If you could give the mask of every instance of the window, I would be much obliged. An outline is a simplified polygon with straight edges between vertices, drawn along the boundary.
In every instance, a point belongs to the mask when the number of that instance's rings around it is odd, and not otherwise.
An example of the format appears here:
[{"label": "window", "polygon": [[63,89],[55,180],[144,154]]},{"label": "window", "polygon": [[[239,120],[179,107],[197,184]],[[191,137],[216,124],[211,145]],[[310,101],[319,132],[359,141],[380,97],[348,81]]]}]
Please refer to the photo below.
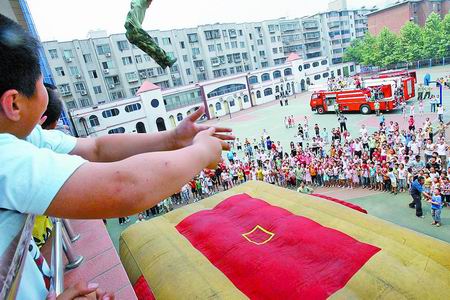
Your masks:
[{"label": "window", "polygon": [[215,106],[216,107],[216,111],[218,111],[222,109],[221,104],[220,102],[217,102]]},{"label": "window", "polygon": [[198,35],[195,33],[191,34],[189,34],[187,35],[189,42],[190,43],[194,43],[198,42]]},{"label": "window", "polygon": [[157,73],[158,75],[162,75],[166,74],[166,70],[161,68],[162,67],[157,67]]},{"label": "window", "polygon": [[190,76],[191,74],[191,70],[192,69],[188,68],[184,71],[186,71],[186,75]]},{"label": "window", "polygon": [[97,71],[95,70],[92,70],[88,71],[90,78],[95,79],[93,78],[98,78]]},{"label": "window", "polygon": [[177,119],[180,123],[183,119],[183,117],[182,113],[178,113],[177,115]]},{"label": "window", "polygon": [[319,66],[319,62],[315,62],[311,65],[314,67],[318,67]]},{"label": "window", "polygon": [[267,81],[268,81],[272,78],[270,78],[270,74],[269,73],[265,73],[261,75],[261,80],[262,82]]},{"label": "window", "polygon": [[111,53],[110,46],[107,44],[103,44],[101,45],[97,45],[97,53],[100,55],[105,55],[103,54]]},{"label": "window", "polygon": [[130,93],[132,96],[136,96],[137,91],[138,93],[139,87],[135,87],[130,89]]},{"label": "window", "polygon": [[256,93],[256,97],[259,98],[261,98],[261,92],[258,90]]},{"label": "window", "polygon": [[273,78],[276,79],[282,77],[281,72],[282,71],[275,71],[273,74]]},{"label": "window", "polygon": [[188,56],[187,55],[183,55],[183,60],[184,62],[188,62]]},{"label": "window", "polygon": [[123,66],[124,65],[129,65],[133,63],[131,56],[126,56],[128,57],[122,57]]},{"label": "window", "polygon": [[170,68],[170,72],[173,73],[179,73],[179,70],[178,65],[174,64],[176,65],[174,65],[171,67]]},{"label": "window", "polygon": [[180,42],[180,47],[183,49],[185,49],[185,42],[183,41]]},{"label": "window", "polygon": [[231,41],[231,48],[235,49],[239,47],[238,46],[237,41],[233,41],[232,43]]},{"label": "window", "polygon": [[119,76],[115,75],[116,76],[110,76],[105,78],[105,81],[108,83],[106,84],[112,85],[110,84],[116,85],[120,85],[120,81]]},{"label": "window", "polygon": [[75,88],[75,89],[77,92],[84,91],[85,91],[85,87],[84,83],[80,82],[78,82],[74,84]]},{"label": "window", "polygon": [[249,102],[249,98],[248,95],[244,95],[244,99],[243,97],[244,103],[245,103]]},{"label": "window", "polygon": [[129,50],[129,46],[128,41],[124,40],[120,41],[117,42],[118,48],[120,51]]},{"label": "window", "polygon": [[[333,58],[332,60],[332,64],[338,64],[342,63],[342,57],[337,57],[339,58]],[[340,74],[337,75],[340,76]]]},{"label": "window", "polygon": [[52,59],[57,59],[58,57],[57,49],[49,49],[48,51],[51,58]]},{"label": "window", "polygon": [[274,54],[278,54],[278,48],[274,48],[272,49],[273,53]]},{"label": "window", "polygon": [[81,100],[80,98],[80,103],[81,107],[87,107],[91,105],[90,100],[86,98],[82,98]]},{"label": "window", "polygon": [[192,48],[192,53],[195,57],[195,55],[200,55],[200,49],[198,48]]},{"label": "window", "polygon": [[304,64],[304,66],[303,66],[305,70],[310,68],[311,67],[310,64]]},{"label": "window", "polygon": [[171,45],[171,39],[169,38],[162,38],[162,41],[163,45],[168,46],[166,45]]},{"label": "window", "polygon": [[250,84],[254,84],[258,83],[258,77],[256,76],[253,76],[249,77],[249,82]]},{"label": "window", "polygon": [[58,76],[65,76],[65,73],[63,67],[56,67],[55,70]]},{"label": "window", "polygon": [[240,48],[245,48],[245,42],[240,42]]},{"label": "window", "polygon": [[[220,31],[218,30],[211,30],[207,31],[204,31],[206,40],[219,39],[220,37]],[[230,36],[231,38],[231,35]]]},{"label": "window", "polygon": [[257,45],[263,45],[263,40],[262,39],[258,39],[257,41]]},{"label": "window", "polygon": [[248,60],[248,53],[242,53],[242,59],[247,60]]},{"label": "window", "polygon": [[69,84],[63,84],[58,86],[59,90],[60,94],[64,96],[66,95],[70,95],[71,94],[71,90]]},{"label": "window", "polygon": [[92,62],[92,58],[91,54],[83,54],[83,58],[85,62],[85,63],[89,63]]},{"label": "window", "polygon": [[100,124],[97,116],[95,115],[93,115],[89,117],[89,121],[92,128],[93,127],[100,126]]},{"label": "window", "polygon": [[223,95],[226,94],[235,92],[240,90],[244,90],[246,89],[246,85],[242,84],[230,84],[218,88],[214,90],[207,94],[207,97],[210,98]]},{"label": "window", "polygon": [[222,44],[217,44],[216,47],[217,47],[217,51],[218,51],[222,52],[223,51]]},{"label": "window", "polygon": [[135,72],[130,72],[125,74],[128,82],[130,83],[133,82],[137,82],[139,80],[138,77],[137,73]]},{"label": "window", "polygon": [[151,57],[147,54],[144,54],[144,60],[148,62],[151,61]]},{"label": "window", "polygon": [[111,92],[111,96],[112,100],[117,100],[125,98],[125,96],[123,92],[121,91],[113,91],[115,92]]},{"label": "window", "polygon": [[123,127],[117,127],[119,128],[112,129],[108,131],[108,134],[120,134],[125,133],[125,128]]},{"label": "window", "polygon": [[321,63],[321,65],[325,65],[329,62],[326,60],[322,60]]},{"label": "window", "polygon": [[70,76],[71,75],[73,76],[80,75],[78,68],[75,66],[70,66],[69,69]]},{"label": "window", "polygon": [[239,36],[243,36],[243,30],[239,30]]},{"label": "window", "polygon": [[141,55],[136,55],[135,58],[136,63],[142,63],[143,62],[142,57]]},{"label": "window", "polygon": [[337,75],[340,76],[341,76],[341,69],[337,69]]},{"label": "window", "polygon": [[274,43],[276,42],[276,37],[274,36],[271,37],[271,42]]},{"label": "window", "polygon": [[355,70],[354,65],[350,65],[350,72],[354,72]]},{"label": "window", "polygon": [[209,52],[214,52],[215,50],[215,45],[214,44],[212,45],[208,45],[208,48]]},{"label": "window", "polygon": [[103,111],[102,114],[103,118],[108,118],[113,117],[119,115],[120,112],[119,111],[117,108],[113,108],[115,109],[111,109]]},{"label": "window", "polygon": [[261,63],[261,67],[264,68],[268,68],[269,67],[269,63],[266,61],[262,62]]},{"label": "window", "polygon": [[153,108],[157,108],[159,106],[159,102],[158,99],[154,99],[151,101],[151,105]]},{"label": "window", "polygon": [[93,86],[94,93],[97,94],[101,94],[102,92],[101,86]]},{"label": "window", "polygon": [[275,92],[278,93],[279,93],[280,89],[278,85],[276,85],[275,88]]},{"label": "window", "polygon": [[136,103],[132,104],[125,106],[125,111],[128,113],[135,111],[137,111],[141,109],[142,107],[140,103]]},{"label": "window", "polygon": [[77,105],[75,101],[73,100],[69,100],[71,101],[66,101],[67,110],[68,109],[76,109],[77,107]]},{"label": "window", "polygon": [[234,98],[232,98],[229,103],[230,107],[234,107],[235,106],[235,102]]},{"label": "window", "polygon": [[229,37],[231,38],[235,38],[237,37],[236,30],[234,29],[230,29],[229,32]]},{"label": "window", "polygon": [[329,74],[330,73],[326,72],[322,74],[323,79],[324,78],[328,78],[329,76]]},{"label": "window", "polygon": [[109,69],[113,68],[113,64],[112,61],[105,61],[107,62],[102,62],[102,65],[103,69]]},{"label": "window", "polygon": [[292,69],[290,68],[288,68],[284,70],[284,76],[288,76],[292,75]]},{"label": "window", "polygon": [[319,80],[321,77],[321,75],[319,74],[314,76],[314,80]]},{"label": "window", "polygon": [[299,65],[298,69],[301,73],[303,69],[301,65]]},{"label": "window", "polygon": [[63,54],[64,58],[69,59],[73,58],[73,53],[71,49],[67,49],[63,51]]},{"label": "window", "polygon": [[269,96],[273,94],[273,92],[272,88],[268,88],[264,90],[264,96]]}]

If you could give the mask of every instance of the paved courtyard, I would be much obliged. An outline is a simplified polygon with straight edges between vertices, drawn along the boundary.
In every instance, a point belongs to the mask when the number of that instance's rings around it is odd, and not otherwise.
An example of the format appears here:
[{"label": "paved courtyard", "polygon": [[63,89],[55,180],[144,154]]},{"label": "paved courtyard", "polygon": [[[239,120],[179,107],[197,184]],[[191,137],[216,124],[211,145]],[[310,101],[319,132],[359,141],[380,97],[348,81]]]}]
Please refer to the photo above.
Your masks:
[{"label": "paved courtyard", "polygon": [[[291,98],[288,106],[280,107],[279,102],[273,102],[244,111],[220,119],[206,122],[210,125],[231,127],[235,135],[243,141],[246,138],[260,140],[264,128],[274,141],[280,141],[286,150],[289,145],[290,141],[295,141],[296,129],[286,129],[284,123],[284,116],[293,115],[296,122],[303,121],[304,116],[309,117],[310,133],[312,133],[314,124],[317,123],[322,128],[330,129],[339,125],[335,114],[318,115],[312,112],[309,105],[310,93],[306,92]],[[425,219],[416,218],[413,211],[407,207],[411,197],[406,193],[395,196],[379,192],[371,192],[363,189],[349,190],[332,188],[328,189],[319,189],[315,192],[327,195],[360,205],[367,210],[369,214],[450,243],[450,208],[445,208],[442,215],[443,228],[436,228],[430,225],[432,221],[428,204],[424,204]],[[359,134],[360,124],[366,124],[370,132],[376,130],[378,126],[378,118],[374,115],[364,116],[356,113],[346,115],[348,119],[347,126],[353,137]],[[135,222],[136,218],[132,216],[131,223],[119,227],[117,219],[108,220],[108,230],[117,248],[118,248],[118,239],[123,229]],[[450,67],[438,67],[418,71],[418,81],[423,82],[424,75],[429,72],[432,76],[432,80],[450,73]],[[435,125],[437,121],[437,115],[429,113],[430,107],[428,103],[425,107],[426,115],[418,116],[416,108],[416,127],[421,125],[428,116]],[[387,122],[392,121],[398,122],[405,129],[407,125],[403,119],[399,110],[385,114]],[[447,109],[444,118],[446,122],[450,122],[450,90],[444,88],[444,105]],[[433,93],[438,95],[438,90],[434,88]]]}]

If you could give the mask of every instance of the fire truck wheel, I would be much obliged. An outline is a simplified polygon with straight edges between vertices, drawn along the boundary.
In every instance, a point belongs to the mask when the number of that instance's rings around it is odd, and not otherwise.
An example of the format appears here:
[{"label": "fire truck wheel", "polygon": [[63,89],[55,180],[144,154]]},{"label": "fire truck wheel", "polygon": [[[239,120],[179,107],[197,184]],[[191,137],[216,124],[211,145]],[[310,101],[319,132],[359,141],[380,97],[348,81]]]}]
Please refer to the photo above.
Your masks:
[{"label": "fire truck wheel", "polygon": [[320,105],[317,109],[318,114],[324,114],[324,112],[325,112],[323,107],[321,106]]},{"label": "fire truck wheel", "polygon": [[371,113],[371,110],[369,106],[367,105],[362,105],[360,108],[360,112],[365,115],[366,115]]}]

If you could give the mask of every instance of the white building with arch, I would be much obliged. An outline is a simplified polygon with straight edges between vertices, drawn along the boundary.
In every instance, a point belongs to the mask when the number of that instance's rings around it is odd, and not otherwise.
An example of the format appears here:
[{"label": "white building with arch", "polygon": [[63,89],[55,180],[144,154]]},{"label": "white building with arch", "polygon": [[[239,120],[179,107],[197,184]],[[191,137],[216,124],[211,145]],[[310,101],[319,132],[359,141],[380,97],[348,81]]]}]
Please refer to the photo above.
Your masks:
[{"label": "white building with arch", "polygon": [[135,97],[118,101],[76,110],[70,112],[73,122],[79,136],[97,136],[120,133],[139,133],[163,131],[175,128],[180,122],[201,105],[206,107],[206,119],[212,119],[224,116],[279,99],[283,95],[289,96],[298,93],[305,92],[315,86],[324,86],[329,78],[338,77],[348,77],[356,74],[356,64],[350,63],[331,65],[327,58],[321,57],[305,60],[293,52],[288,58],[285,64],[274,67],[265,68],[249,72],[217,79],[165,90],[149,81],[145,81],[137,92]]}]

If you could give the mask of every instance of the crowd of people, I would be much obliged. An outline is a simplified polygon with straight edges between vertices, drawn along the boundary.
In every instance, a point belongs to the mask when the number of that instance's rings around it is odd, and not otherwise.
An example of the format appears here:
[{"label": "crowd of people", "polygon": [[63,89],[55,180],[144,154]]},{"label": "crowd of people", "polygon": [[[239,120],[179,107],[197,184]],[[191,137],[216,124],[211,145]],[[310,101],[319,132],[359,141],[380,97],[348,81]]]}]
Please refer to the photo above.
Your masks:
[{"label": "crowd of people", "polygon": [[[433,128],[429,118],[417,128],[413,116],[408,130],[401,130],[398,123],[391,121],[387,123],[382,118],[379,128],[371,134],[366,126],[362,125],[357,136],[352,136],[346,127],[346,116],[339,115],[339,127],[329,130],[314,123],[310,132],[310,121],[306,116],[301,122],[296,124],[293,115],[285,118],[286,128],[296,128],[295,141],[291,142],[288,148],[284,148],[279,141],[274,140],[265,129],[259,139],[236,139],[227,155],[227,159],[214,170],[205,170],[186,184],[180,192],[172,197],[172,205],[181,205],[189,203],[191,198],[195,202],[222,190],[226,190],[249,180],[258,180],[307,193],[311,193],[315,187],[332,187],[344,189],[363,189],[381,191],[395,195],[402,193],[411,192],[411,188],[416,180],[423,178],[423,195],[429,195],[431,199],[439,194],[443,199],[442,203],[450,204],[450,194],[448,147],[445,138],[445,126],[442,122],[439,128]],[[422,217],[423,211],[412,202],[411,207],[415,207],[417,216]],[[433,223],[440,226],[440,220]]]}]

